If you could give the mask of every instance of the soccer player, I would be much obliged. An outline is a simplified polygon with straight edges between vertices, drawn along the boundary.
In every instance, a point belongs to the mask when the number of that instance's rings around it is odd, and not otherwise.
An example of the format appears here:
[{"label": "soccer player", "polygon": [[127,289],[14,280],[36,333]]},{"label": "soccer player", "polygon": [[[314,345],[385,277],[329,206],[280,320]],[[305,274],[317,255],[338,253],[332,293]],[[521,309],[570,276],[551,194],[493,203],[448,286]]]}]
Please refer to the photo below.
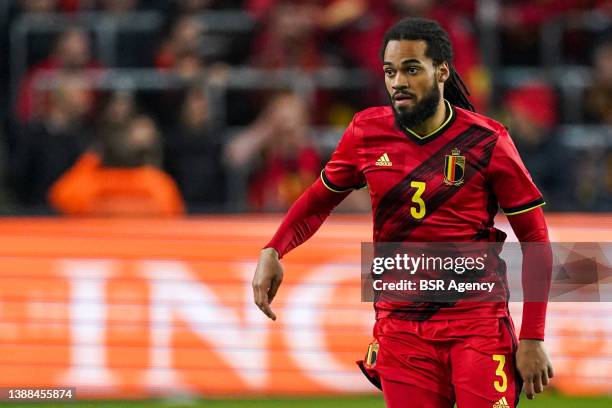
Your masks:
[{"label": "soccer player", "polygon": [[[313,235],[333,209],[354,189],[368,186],[372,202],[374,242],[502,242],[506,235],[493,227],[495,214],[501,206],[520,242],[548,243],[548,233],[542,209],[543,199],[524,166],[506,129],[499,123],[475,112],[466,95],[467,91],[452,64],[453,51],[446,32],[434,21],[409,17],[392,26],[385,35],[382,51],[382,66],[391,106],[369,108],[356,114],[318,180],[293,204],[275,235],[262,251],[253,279],[254,301],[271,320],[277,319],[270,305],[282,281],[283,271],[280,258]],[[524,303],[520,341],[518,345],[506,302],[423,302],[398,307],[392,302],[375,302],[376,318],[374,337],[362,369],[382,389],[388,408],[450,408],[456,403],[459,408],[503,408],[516,406],[523,383],[529,400],[542,390],[554,373],[543,345],[546,308],[546,298],[541,298]],[[551,251],[530,251],[526,245],[523,249],[523,288],[526,293],[548,294],[552,261]]]}]

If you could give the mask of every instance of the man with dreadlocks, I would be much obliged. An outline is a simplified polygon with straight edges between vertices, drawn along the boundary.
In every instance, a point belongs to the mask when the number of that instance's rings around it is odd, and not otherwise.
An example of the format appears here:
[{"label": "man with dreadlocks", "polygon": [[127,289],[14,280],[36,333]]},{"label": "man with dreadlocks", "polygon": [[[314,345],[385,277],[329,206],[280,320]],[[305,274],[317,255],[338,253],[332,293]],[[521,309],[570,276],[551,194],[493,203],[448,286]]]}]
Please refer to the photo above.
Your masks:
[{"label": "man with dreadlocks", "polygon": [[554,373],[543,346],[546,305],[552,262],[547,228],[541,207],[545,202],[523,164],[504,126],[475,112],[467,97],[467,90],[452,64],[453,51],[446,32],[434,21],[409,17],[400,21],[386,32],[382,49],[382,65],[391,106],[370,108],[356,114],[318,180],[292,206],[275,235],[262,251],[253,281],[255,303],[272,321],[277,319],[270,305],[282,281],[283,271],[278,259],[313,235],[333,209],[353,190],[367,185],[372,201],[375,242],[502,242],[506,235],[493,227],[495,214],[501,206],[520,242],[542,242],[547,250],[533,252],[523,247],[523,290],[541,294],[535,301],[524,301],[520,341],[518,345],[508,311],[507,298],[500,302],[418,302],[398,304],[384,301],[375,301],[376,319],[373,343],[360,367],[375,385],[381,387],[388,407],[451,408],[456,403],[459,408],[504,408],[516,405],[524,380],[526,396],[531,399],[542,390]]}]

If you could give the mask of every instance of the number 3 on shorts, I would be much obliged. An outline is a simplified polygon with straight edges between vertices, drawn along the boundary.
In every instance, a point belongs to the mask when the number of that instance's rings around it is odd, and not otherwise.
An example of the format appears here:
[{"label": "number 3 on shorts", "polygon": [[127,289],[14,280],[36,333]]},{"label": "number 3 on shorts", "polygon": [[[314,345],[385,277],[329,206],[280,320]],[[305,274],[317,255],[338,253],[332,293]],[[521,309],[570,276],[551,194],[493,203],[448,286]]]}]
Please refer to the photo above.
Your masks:
[{"label": "number 3 on shorts", "polygon": [[507,377],[504,371],[505,359],[505,355],[496,354],[492,356],[493,360],[499,363],[495,373],[496,376],[501,377],[501,383],[497,380],[494,381],[494,387],[496,391],[502,393],[506,391],[507,387]]}]

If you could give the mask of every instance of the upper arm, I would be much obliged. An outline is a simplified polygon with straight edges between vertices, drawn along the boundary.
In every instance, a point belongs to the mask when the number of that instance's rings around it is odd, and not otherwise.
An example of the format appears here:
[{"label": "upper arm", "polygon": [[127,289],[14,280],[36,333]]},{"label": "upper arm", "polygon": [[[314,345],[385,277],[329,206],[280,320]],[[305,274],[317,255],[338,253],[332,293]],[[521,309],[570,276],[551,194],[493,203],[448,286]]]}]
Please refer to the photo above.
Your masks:
[{"label": "upper arm", "polygon": [[366,185],[364,176],[360,169],[358,161],[357,146],[357,138],[355,126],[355,120],[353,119],[338,144],[330,159],[321,173],[321,178],[325,187],[334,192],[339,193],[361,188]]},{"label": "upper arm", "polygon": [[492,156],[488,169],[488,179],[501,208],[505,214],[509,216],[520,214],[541,206],[545,204],[541,193],[533,181],[531,176],[523,163],[515,146],[507,132],[501,129],[498,139],[494,148]]}]

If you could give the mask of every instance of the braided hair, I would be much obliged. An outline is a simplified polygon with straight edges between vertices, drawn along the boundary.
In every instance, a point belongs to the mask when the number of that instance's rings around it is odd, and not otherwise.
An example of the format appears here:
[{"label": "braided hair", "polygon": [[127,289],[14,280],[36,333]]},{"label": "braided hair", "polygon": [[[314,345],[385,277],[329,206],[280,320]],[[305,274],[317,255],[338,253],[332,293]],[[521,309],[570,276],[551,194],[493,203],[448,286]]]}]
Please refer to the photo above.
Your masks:
[{"label": "braided hair", "polygon": [[426,55],[431,58],[436,66],[446,61],[448,63],[450,74],[444,86],[444,98],[454,105],[471,111],[475,111],[474,107],[471,103],[468,98],[470,94],[465,84],[457,72],[452,64],[453,54],[453,50],[447,33],[437,22],[426,19],[409,17],[401,20],[389,29],[385,34],[381,51],[381,60],[384,56],[384,52],[388,43],[394,40],[424,40],[427,44]]}]

